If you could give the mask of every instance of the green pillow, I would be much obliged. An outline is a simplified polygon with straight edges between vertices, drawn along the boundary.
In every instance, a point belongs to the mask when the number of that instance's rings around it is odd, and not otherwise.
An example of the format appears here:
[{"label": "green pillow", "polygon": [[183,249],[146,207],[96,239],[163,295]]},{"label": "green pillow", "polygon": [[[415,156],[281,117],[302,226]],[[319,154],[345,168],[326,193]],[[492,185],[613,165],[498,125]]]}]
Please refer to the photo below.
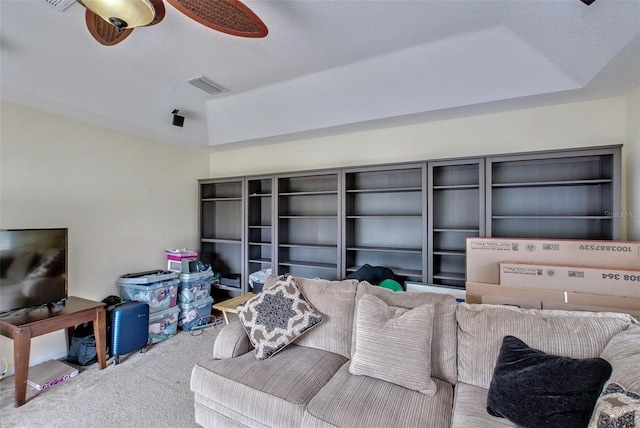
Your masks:
[{"label": "green pillow", "polygon": [[378,286],[389,289],[393,291],[403,291],[403,287],[399,283],[394,280],[390,279],[387,279],[380,282]]}]

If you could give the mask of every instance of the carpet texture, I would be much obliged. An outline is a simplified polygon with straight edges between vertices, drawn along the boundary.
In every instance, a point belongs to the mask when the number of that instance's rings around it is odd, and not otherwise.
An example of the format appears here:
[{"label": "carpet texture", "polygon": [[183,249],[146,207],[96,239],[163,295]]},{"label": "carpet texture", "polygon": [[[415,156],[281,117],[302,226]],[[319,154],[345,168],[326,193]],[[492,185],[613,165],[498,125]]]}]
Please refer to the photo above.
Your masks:
[{"label": "carpet texture", "polygon": [[113,367],[111,358],[105,370],[99,370],[97,363],[87,367],[79,367],[80,374],[51,388],[41,391],[27,386],[27,403],[19,408],[14,407],[14,376],[0,380],[0,424],[2,428],[47,426],[52,427],[94,428],[101,427],[197,427],[194,421],[194,406],[193,395],[189,389],[191,370],[196,362],[211,357],[214,340],[222,325],[197,331],[192,335],[188,332],[179,331],[177,335],[166,340],[149,346],[146,353],[134,352],[121,357],[119,365]]}]

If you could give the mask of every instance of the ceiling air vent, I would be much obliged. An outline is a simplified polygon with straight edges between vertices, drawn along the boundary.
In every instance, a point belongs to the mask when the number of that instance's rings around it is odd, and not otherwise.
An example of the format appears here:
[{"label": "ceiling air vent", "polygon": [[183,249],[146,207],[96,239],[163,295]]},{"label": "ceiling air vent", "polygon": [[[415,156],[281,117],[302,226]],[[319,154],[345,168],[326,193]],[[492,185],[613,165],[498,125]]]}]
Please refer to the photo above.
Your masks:
[{"label": "ceiling air vent", "polygon": [[76,2],[76,0],[44,0],[45,2],[59,11],[62,12]]},{"label": "ceiling air vent", "polygon": [[230,90],[221,85],[212,81],[212,80],[205,76],[194,78],[187,81],[187,82],[200,89],[212,95],[215,95],[220,93],[229,91]]}]

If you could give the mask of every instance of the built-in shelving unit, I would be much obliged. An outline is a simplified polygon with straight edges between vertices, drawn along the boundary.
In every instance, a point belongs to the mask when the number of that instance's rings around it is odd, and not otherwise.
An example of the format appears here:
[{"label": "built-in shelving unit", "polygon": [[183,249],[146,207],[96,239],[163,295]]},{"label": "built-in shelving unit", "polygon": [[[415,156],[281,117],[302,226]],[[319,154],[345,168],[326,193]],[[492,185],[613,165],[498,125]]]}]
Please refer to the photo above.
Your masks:
[{"label": "built-in shelving unit", "polygon": [[423,268],[424,230],[426,225],[422,219],[425,208],[424,190],[424,163],[407,165],[348,169],[344,171],[345,190],[344,194],[345,220],[343,227],[343,258],[345,262],[344,277],[366,264],[373,266],[386,266],[393,270],[401,282],[405,280],[423,281]]},{"label": "built-in shelving unit", "polygon": [[275,232],[274,214],[275,210],[274,199],[274,176],[262,176],[260,177],[248,177],[246,183],[246,198],[247,202],[246,221],[246,267],[245,273],[248,281],[248,275],[262,269],[273,269]]},{"label": "built-in shelving unit", "polygon": [[339,225],[340,203],[339,199],[340,177],[337,171],[284,175],[278,176],[278,198],[277,202],[278,222],[277,273],[291,273],[297,276],[337,279],[339,275],[339,255],[338,246],[340,229]]},{"label": "built-in shelving unit", "polygon": [[465,251],[466,238],[484,236],[484,158],[429,162],[428,167],[428,181],[429,185],[428,200],[428,224],[427,279],[428,283],[463,287],[465,282],[466,256]]},{"label": "built-in shelving unit", "polygon": [[[200,243],[199,258],[205,263],[211,265],[213,270],[224,275],[242,274],[243,270],[243,249],[244,235],[243,231],[244,195],[244,178],[231,178],[222,180],[199,180],[200,188]],[[240,294],[243,289],[219,285],[211,289],[214,299],[233,297]]]},{"label": "built-in shelving unit", "polygon": [[216,286],[213,298],[231,296],[248,291],[248,274],[270,267],[274,273],[339,280],[366,264],[392,268],[397,280],[460,287],[465,285],[465,245],[467,237],[512,237],[590,239],[621,239],[621,186],[621,146],[489,156],[356,167],[234,178],[200,180],[200,225],[201,259],[223,274],[241,274],[241,288]]},{"label": "built-in shelving unit", "polygon": [[619,150],[610,149],[555,152],[488,157],[486,176],[489,190],[487,209],[487,234],[498,237],[513,236],[537,238],[610,239],[620,239],[620,219],[612,214],[620,205],[620,167]]}]

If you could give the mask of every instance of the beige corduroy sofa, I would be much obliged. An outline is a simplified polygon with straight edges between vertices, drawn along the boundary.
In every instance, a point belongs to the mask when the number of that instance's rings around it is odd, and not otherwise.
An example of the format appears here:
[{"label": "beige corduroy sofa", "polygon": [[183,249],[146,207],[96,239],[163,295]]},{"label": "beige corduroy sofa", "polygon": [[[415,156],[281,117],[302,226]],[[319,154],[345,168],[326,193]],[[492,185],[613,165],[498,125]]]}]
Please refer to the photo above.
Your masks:
[{"label": "beige corduroy sofa", "polygon": [[[504,335],[512,335],[543,351],[575,358],[606,357],[613,367],[612,378],[620,379],[630,388],[640,391],[640,327],[632,317],[621,314],[518,309],[509,306],[458,304],[453,296],[440,294],[396,292],[354,280],[334,281],[294,278],[302,293],[323,317],[323,321],[278,353],[263,361],[257,361],[241,322],[234,321],[222,329],[215,341],[212,358],[198,363],[192,370],[191,389],[195,394],[195,421],[204,427],[429,427],[514,427],[508,420],[488,415],[486,410],[488,389]],[[429,395],[373,377],[353,374],[348,370],[356,343],[357,312],[359,300],[370,293],[392,307],[413,308],[426,304],[433,306],[430,370],[437,392]],[[414,370],[416,360],[388,361],[389,372],[400,369]],[[266,291],[279,277],[270,276],[263,287]],[[616,346],[607,348],[611,340]],[[382,353],[386,344],[380,343]]]}]

